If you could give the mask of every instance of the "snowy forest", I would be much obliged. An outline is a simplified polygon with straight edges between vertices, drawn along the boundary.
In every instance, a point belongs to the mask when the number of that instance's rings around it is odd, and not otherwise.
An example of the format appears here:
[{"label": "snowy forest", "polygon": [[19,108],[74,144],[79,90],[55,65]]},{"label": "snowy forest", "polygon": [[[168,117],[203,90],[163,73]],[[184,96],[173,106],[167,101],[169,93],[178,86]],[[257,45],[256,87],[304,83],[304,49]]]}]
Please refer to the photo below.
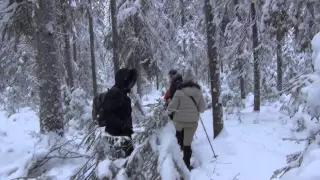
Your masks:
[{"label": "snowy forest", "polygon": [[[65,180],[113,179],[118,180],[265,180],[271,179],[292,180],[320,180],[320,146],[320,0],[104,0],[0,0],[0,160],[0,180],[18,179]],[[121,158],[117,148],[124,138],[118,137],[106,137],[103,130],[92,118],[93,98],[114,86],[116,72],[123,67],[137,69],[139,74],[136,84],[129,95],[131,99],[133,128],[133,152],[129,157]],[[190,73],[194,75],[203,95],[206,109],[200,116],[199,124],[193,138],[191,163],[194,168],[190,171],[186,168],[176,137],[176,129],[165,110],[163,96],[170,85],[168,72],[174,68],[183,76]]]}]

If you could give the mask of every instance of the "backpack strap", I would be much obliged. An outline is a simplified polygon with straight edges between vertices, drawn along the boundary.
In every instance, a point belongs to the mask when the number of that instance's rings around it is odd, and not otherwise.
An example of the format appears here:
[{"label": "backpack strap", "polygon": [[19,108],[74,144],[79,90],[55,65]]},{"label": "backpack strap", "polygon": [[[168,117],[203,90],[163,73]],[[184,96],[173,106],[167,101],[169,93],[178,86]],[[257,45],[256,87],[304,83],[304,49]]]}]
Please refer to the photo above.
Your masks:
[{"label": "backpack strap", "polygon": [[183,91],[182,91],[185,95],[189,97],[194,103],[194,104],[196,107],[199,114],[199,109],[197,104],[195,100],[192,96],[187,95],[187,93],[186,93]]},{"label": "backpack strap", "polygon": [[195,100],[192,96],[188,96],[191,98],[195,105],[197,109],[197,110],[199,114],[199,109]]}]

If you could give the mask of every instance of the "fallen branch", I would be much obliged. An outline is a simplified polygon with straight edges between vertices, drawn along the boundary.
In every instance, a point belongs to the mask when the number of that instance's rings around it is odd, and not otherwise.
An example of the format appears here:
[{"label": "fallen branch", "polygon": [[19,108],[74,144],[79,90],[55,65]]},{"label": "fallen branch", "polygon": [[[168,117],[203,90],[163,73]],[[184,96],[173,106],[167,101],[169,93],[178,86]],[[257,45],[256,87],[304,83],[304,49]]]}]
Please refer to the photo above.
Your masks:
[{"label": "fallen branch", "polygon": [[10,179],[13,180],[38,180],[38,178],[34,178],[24,177],[17,177],[19,178]]},{"label": "fallen branch", "polygon": [[309,137],[310,138],[306,138],[302,139],[304,138],[299,139],[293,138],[284,138],[281,140],[286,141],[295,141],[296,143],[300,143],[300,142],[313,140],[313,138]]},{"label": "fallen branch", "polygon": [[232,180],[237,180],[237,178],[240,174],[239,172]]},{"label": "fallen branch", "polygon": [[303,156],[305,151],[306,151],[309,146],[307,146],[305,150],[302,152],[298,152],[293,154],[287,155],[287,162],[289,165],[275,171],[274,172],[274,173],[270,179],[274,179],[278,177],[279,175],[280,179],[285,174],[292,169],[299,167],[300,167],[303,160]]},{"label": "fallen branch", "polygon": [[37,158],[35,163],[33,165],[28,171],[28,174],[32,174],[35,170],[41,167],[53,159],[64,159],[62,160],[68,159],[87,158],[89,158],[89,156],[85,155],[75,152],[73,152],[65,148],[65,146],[69,145],[78,138],[74,137],[74,138],[65,142],[61,144],[58,143],[60,143],[62,138],[57,139],[56,141],[51,147],[48,153],[46,154],[42,157],[35,157]]},{"label": "fallen branch", "polygon": [[[71,180],[75,180],[81,178],[83,178],[84,175],[90,171],[89,175],[85,178],[91,177],[93,175],[92,172],[96,169],[98,162],[95,162],[89,166],[88,166],[90,162],[94,161],[96,153],[94,153],[87,161],[79,170],[78,172],[73,175],[70,179]],[[96,167],[92,169],[93,166],[94,166]]]}]

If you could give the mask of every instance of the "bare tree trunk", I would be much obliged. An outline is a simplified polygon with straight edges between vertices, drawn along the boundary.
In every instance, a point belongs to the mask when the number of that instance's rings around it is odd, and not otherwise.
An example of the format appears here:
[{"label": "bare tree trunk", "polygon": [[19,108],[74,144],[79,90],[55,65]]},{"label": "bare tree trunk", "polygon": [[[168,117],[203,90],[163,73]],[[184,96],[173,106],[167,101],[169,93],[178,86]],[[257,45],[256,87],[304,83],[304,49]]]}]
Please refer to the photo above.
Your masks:
[{"label": "bare tree trunk", "polygon": [[58,14],[58,26],[62,35],[64,44],[65,45],[64,50],[64,70],[65,68],[67,74],[65,75],[66,82],[69,87],[73,87],[74,85],[73,69],[72,64],[71,53],[70,38],[69,31],[70,27],[69,24],[70,24],[68,19],[67,17],[69,9],[69,6],[68,1],[63,0],[59,0],[58,2],[57,0]]},{"label": "bare tree trunk", "polygon": [[160,87],[159,76],[159,71],[157,67],[155,72],[156,74],[156,87],[158,91]]},{"label": "bare tree trunk", "polygon": [[254,21],[254,23],[252,27],[253,48],[254,66],[254,111],[260,111],[260,62],[257,50],[258,44],[259,46],[258,32],[256,16],[256,12],[255,3],[251,3],[251,13],[252,21]]},{"label": "bare tree trunk", "polygon": [[241,95],[241,99],[246,99],[245,88],[243,75],[241,75],[240,78],[240,83]]},{"label": "bare tree trunk", "polygon": [[78,56],[77,48],[76,37],[77,36],[73,35],[73,39],[72,43],[73,49],[73,61],[75,62],[79,61],[78,60],[77,54]]},{"label": "bare tree trunk", "polygon": [[[72,30],[72,50],[73,60],[74,62],[78,62],[78,51],[76,34],[75,30],[74,32],[72,27],[69,28]],[[70,9],[72,10],[71,13],[71,17],[70,24],[71,26],[75,26],[75,20],[76,22],[75,13],[74,9]],[[70,8],[70,4],[72,3],[72,0],[69,0],[69,6]]]},{"label": "bare tree trunk", "polygon": [[218,57],[217,48],[215,43],[216,27],[213,16],[212,12],[212,8],[210,4],[209,0],[205,0],[204,10],[205,12],[205,16],[207,35],[207,54],[209,61],[210,80],[211,84],[212,103],[213,119],[214,138],[218,136],[221,132],[223,128],[223,122],[221,105],[219,101],[220,91],[220,70],[219,63],[217,57]]},{"label": "bare tree trunk", "polygon": [[293,39],[297,39],[299,34],[299,26],[301,22],[301,14],[302,8],[298,8],[301,7],[303,7],[303,1],[298,1],[298,3],[295,2],[294,6],[296,7],[294,11],[295,11],[294,16],[296,20],[296,22],[292,25],[294,25],[293,29],[294,27],[294,32],[295,38]]},{"label": "bare tree trunk", "polygon": [[[142,78],[141,74],[140,74],[137,79],[137,93],[139,96],[140,97],[144,96],[143,95],[142,79]],[[138,72],[141,73],[140,63],[137,67]]]},{"label": "bare tree trunk", "polygon": [[[183,28],[185,24],[186,21],[184,7],[184,3],[183,1],[185,0],[180,0],[180,7],[181,23],[181,27]],[[183,50],[183,56],[185,59],[186,55],[186,43],[184,38],[183,41],[183,48],[182,46]]]},{"label": "bare tree trunk", "polygon": [[[137,93],[141,98],[143,94],[142,80],[141,71],[140,59],[143,59],[142,54],[144,54],[141,49],[140,47],[134,47],[134,52],[135,52],[133,57],[134,65],[134,66],[138,71],[140,75],[138,76],[137,83]],[[140,24],[138,18],[138,14],[137,14],[133,16],[134,30],[135,37],[140,41],[141,41],[140,37],[139,37],[141,30]]]},{"label": "bare tree trunk", "polygon": [[[237,63],[239,74],[240,87],[240,91],[241,99],[245,99],[246,98],[245,85],[245,81],[243,73],[244,71],[244,60],[241,58],[236,60],[239,62]],[[240,14],[237,11],[236,13],[236,17],[239,22],[241,22],[242,18]],[[236,9],[239,4],[239,0],[233,0],[234,5],[234,9]],[[243,51],[242,48],[239,48],[238,53],[239,55],[242,54]]]},{"label": "bare tree trunk", "polygon": [[36,38],[37,50],[36,62],[38,67],[37,72],[37,76],[39,84],[40,96],[40,127],[42,133],[55,131],[61,135],[63,134],[63,120],[61,112],[61,99],[59,75],[59,65],[57,56],[56,52],[55,41],[55,26],[56,28],[54,1],[50,0],[43,0],[38,2],[38,7],[35,11],[35,17],[37,28]]},{"label": "bare tree trunk", "polygon": [[1,38],[2,36],[1,41],[5,41],[5,39],[6,33],[8,28],[6,27],[4,27],[2,33]]},{"label": "bare tree trunk", "polygon": [[[220,27],[221,29],[220,40],[219,40],[221,44],[220,43],[220,47],[224,48],[226,47],[226,43],[225,39],[226,41],[225,34],[226,28],[228,24],[230,21],[229,17],[228,16],[228,7],[226,4],[225,7],[224,12],[222,20]],[[222,73],[224,72],[224,68],[223,65],[224,65],[222,61],[220,61],[220,68]],[[220,52],[220,56],[222,57],[222,55]],[[222,51],[221,51],[222,53],[224,52]]]},{"label": "bare tree trunk", "polygon": [[277,89],[278,91],[282,91],[282,80],[283,76],[282,65],[283,64],[282,59],[282,45],[281,47],[282,38],[279,30],[276,35],[277,43]]},{"label": "bare tree trunk", "polygon": [[63,3],[62,9],[63,11],[61,12],[65,15],[63,15],[66,22],[63,23],[63,31],[65,47],[65,63],[67,74],[67,78],[68,86],[72,88],[73,87],[74,87],[73,67],[73,66],[71,54],[70,35],[69,30],[71,29],[70,24],[70,20],[67,19],[67,12],[69,12],[70,8],[70,7],[67,1],[63,0],[59,0]]},{"label": "bare tree trunk", "polygon": [[241,58],[238,63],[239,73],[240,73],[239,75],[240,83],[240,87],[241,99],[245,99],[246,98],[245,87],[245,83],[243,75],[243,61]]},{"label": "bare tree trunk", "polygon": [[90,43],[91,61],[92,76],[93,84],[93,93],[95,97],[98,94],[97,87],[96,67],[95,54],[94,41],[94,37],[93,24],[92,11],[91,0],[89,0],[89,7],[88,11],[89,19],[89,25]]},{"label": "bare tree trunk", "polygon": [[18,46],[20,42],[20,35],[17,33],[15,33],[15,37],[14,42],[15,40],[14,47],[14,52],[18,52]]},{"label": "bare tree trunk", "polygon": [[117,16],[116,12],[117,8],[116,4],[116,0],[110,0],[110,4],[111,18],[112,32],[112,36],[113,54],[114,71],[114,75],[120,69],[119,54],[119,43],[117,27]]},{"label": "bare tree trunk", "polygon": [[64,35],[65,49],[65,65],[67,73],[67,84],[71,89],[74,85],[73,70],[72,64],[71,53],[70,38],[68,34],[66,34]]},{"label": "bare tree trunk", "polygon": [[[309,38],[307,39],[311,39],[308,41],[307,42],[307,49],[309,52],[312,51],[311,41],[312,40],[314,35],[318,32],[319,29],[317,28],[313,28],[316,27],[317,20],[314,18],[316,18],[315,16],[316,8],[315,10],[316,5],[316,1],[308,1],[310,2],[306,2],[306,6],[311,17],[310,20],[307,21],[308,30],[308,34]],[[319,4],[319,1],[318,2]],[[314,30],[316,31],[313,31]]]}]

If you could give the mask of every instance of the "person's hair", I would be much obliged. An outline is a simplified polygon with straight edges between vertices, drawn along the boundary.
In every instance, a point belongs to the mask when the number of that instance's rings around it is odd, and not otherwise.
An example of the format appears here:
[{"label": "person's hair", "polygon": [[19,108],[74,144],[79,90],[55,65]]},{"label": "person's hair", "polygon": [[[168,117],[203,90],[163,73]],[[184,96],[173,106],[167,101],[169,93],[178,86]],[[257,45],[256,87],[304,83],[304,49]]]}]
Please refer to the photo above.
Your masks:
[{"label": "person's hair", "polygon": [[177,74],[177,70],[173,69],[172,68],[169,72],[169,75],[173,75]]}]

